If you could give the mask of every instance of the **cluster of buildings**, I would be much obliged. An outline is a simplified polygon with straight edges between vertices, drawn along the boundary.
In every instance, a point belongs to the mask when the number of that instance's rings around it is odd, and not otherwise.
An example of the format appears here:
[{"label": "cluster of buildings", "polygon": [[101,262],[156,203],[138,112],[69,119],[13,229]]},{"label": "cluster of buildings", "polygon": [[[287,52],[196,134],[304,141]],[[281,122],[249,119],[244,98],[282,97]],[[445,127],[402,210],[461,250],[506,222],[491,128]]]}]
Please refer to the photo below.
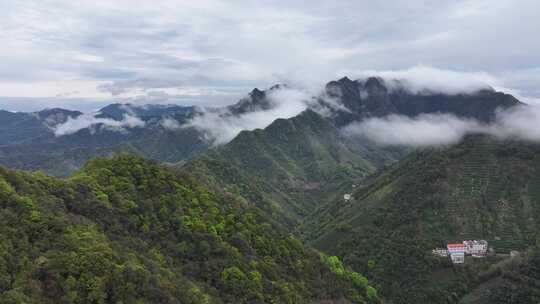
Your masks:
[{"label": "cluster of buildings", "polygon": [[452,263],[457,264],[463,264],[465,260],[465,255],[470,255],[474,257],[485,257],[488,252],[488,242],[485,240],[470,240],[459,243],[447,244],[447,249],[441,248],[437,248],[432,251],[433,255],[444,257],[450,257]]}]

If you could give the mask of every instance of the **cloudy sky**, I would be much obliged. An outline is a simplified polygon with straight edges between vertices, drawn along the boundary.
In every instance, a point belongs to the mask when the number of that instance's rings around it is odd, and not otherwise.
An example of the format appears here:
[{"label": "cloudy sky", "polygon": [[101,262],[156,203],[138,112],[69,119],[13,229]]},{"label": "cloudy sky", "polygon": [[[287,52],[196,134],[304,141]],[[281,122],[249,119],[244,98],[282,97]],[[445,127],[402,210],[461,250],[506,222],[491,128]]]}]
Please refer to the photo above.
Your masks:
[{"label": "cloudy sky", "polygon": [[419,0],[371,1],[365,0],[321,1],[261,0],[253,1],[159,0],[147,1],[125,0],[60,1],[48,0],[2,0],[0,7],[0,107],[12,110],[28,110],[56,106],[89,110],[113,101],[150,102],[208,105],[229,104],[255,87],[263,88],[279,82],[313,86],[344,75],[354,76],[384,71],[400,75],[412,73],[419,77],[438,78],[438,70],[445,75],[479,75],[498,87],[504,88],[532,101],[540,96],[540,41],[538,37],[540,3],[536,0],[423,1]]}]

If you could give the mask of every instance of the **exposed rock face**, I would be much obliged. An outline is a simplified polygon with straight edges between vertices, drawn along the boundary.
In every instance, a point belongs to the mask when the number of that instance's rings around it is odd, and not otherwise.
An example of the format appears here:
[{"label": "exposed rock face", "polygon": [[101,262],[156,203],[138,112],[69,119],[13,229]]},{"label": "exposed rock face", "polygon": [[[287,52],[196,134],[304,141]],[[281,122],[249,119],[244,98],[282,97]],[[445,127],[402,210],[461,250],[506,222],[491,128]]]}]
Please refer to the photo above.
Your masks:
[{"label": "exposed rock face", "polygon": [[448,113],[463,117],[472,118],[484,121],[489,121],[493,119],[498,108],[507,108],[521,103],[512,96],[501,92],[497,92],[488,87],[469,94],[459,94],[451,95],[424,90],[420,92],[411,92],[404,81],[396,80],[385,80],[381,78],[373,77],[353,81],[345,77],[339,80],[329,82],[326,86],[326,95],[339,100],[349,111],[337,111],[335,121],[340,126],[369,117],[379,117],[391,114],[398,114],[410,116],[415,116],[425,113]]}]

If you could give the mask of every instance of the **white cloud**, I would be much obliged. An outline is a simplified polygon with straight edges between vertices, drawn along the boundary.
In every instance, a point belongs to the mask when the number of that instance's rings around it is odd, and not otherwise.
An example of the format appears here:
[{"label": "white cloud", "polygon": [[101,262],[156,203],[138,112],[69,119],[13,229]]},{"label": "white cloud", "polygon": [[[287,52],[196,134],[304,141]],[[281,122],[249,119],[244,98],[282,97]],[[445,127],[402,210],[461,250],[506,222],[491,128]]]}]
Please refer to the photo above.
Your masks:
[{"label": "white cloud", "polygon": [[[535,39],[540,20],[536,16],[540,4],[536,0],[510,1],[462,0],[430,3],[421,0],[371,1],[341,1],[327,2],[268,0],[256,1],[220,1],[216,0],[186,1],[158,0],[149,2],[105,1],[28,0],[28,1],[0,1],[0,41],[0,89],[2,96],[37,97],[55,96],[64,92],[79,91],[78,98],[96,98],[105,95],[97,88],[101,83],[122,84],[135,79],[146,79],[154,83],[173,80],[187,87],[235,87],[239,91],[247,91],[256,86],[270,86],[283,77],[298,81],[327,81],[347,75],[346,71],[375,70],[401,70],[418,64],[462,71],[485,71],[501,80],[500,84],[489,84],[520,90],[526,95],[538,85],[534,82],[520,81],[521,75],[531,75],[540,65],[540,40]],[[212,103],[221,105],[232,100],[215,98]],[[434,78],[435,85],[440,87],[444,79]],[[149,84],[135,83],[135,90]],[[58,100],[51,99],[46,106],[53,106]],[[195,102],[199,102],[208,96],[202,95]]]},{"label": "white cloud", "polygon": [[[404,80],[403,84],[413,93],[418,94],[425,90],[441,93],[450,94],[469,93],[494,86],[498,86],[499,82],[496,77],[484,72],[468,72],[440,69],[428,66],[419,65],[408,69],[402,70],[379,71],[373,70],[362,71],[357,73],[352,72],[350,73],[362,78],[376,76],[380,77],[386,80]],[[392,81],[387,81],[387,85],[392,85]]]},{"label": "white cloud", "polygon": [[289,118],[297,115],[308,107],[308,103],[311,97],[307,92],[298,90],[281,88],[281,89],[267,91],[267,97],[273,105],[272,109],[250,112],[239,115],[234,115],[224,111],[207,111],[202,114],[197,116],[185,125],[185,127],[193,127],[205,133],[205,136],[216,145],[227,143],[243,130],[251,130],[260,128],[264,128],[278,118]]},{"label": "white cloud", "polygon": [[90,114],[84,114],[74,118],[69,118],[65,123],[55,126],[54,129],[55,136],[62,136],[72,134],[77,132],[80,130],[97,126],[110,130],[117,131],[123,131],[130,128],[143,127],[145,126],[145,122],[135,116],[128,115],[124,115],[123,119],[119,121],[107,118],[101,118],[95,117],[100,113],[92,113]]},{"label": "white cloud", "polygon": [[525,106],[508,109],[510,110],[499,112],[497,118],[497,123],[491,127],[491,128],[488,132],[500,138],[506,139],[509,138],[516,138],[535,142],[540,141],[540,128],[538,127],[540,124],[540,106]]},{"label": "white cloud", "polygon": [[536,142],[540,141],[540,129],[536,126],[540,125],[540,106],[518,106],[504,111],[498,112],[495,121],[489,125],[473,120],[459,118],[453,115],[445,114],[424,114],[413,118],[404,116],[392,115],[381,118],[373,118],[357,123],[351,124],[343,129],[344,133],[351,136],[358,136],[384,146],[406,146],[419,147],[449,145],[457,143],[465,136],[469,134],[481,134],[490,135],[499,139],[518,139]]},{"label": "white cloud", "polygon": [[476,121],[458,118],[452,115],[444,114],[425,114],[414,118],[410,118],[406,116],[392,115],[382,118],[372,118],[360,123],[354,123],[344,128],[345,133],[351,135],[358,135],[369,139],[383,146],[393,145],[404,146],[433,146],[457,143],[466,134],[475,130],[479,130],[482,126]]},{"label": "white cloud", "polygon": [[181,127],[180,123],[176,120],[171,118],[165,118],[160,121],[160,124],[164,129],[169,130],[176,130],[180,128],[182,128]]}]

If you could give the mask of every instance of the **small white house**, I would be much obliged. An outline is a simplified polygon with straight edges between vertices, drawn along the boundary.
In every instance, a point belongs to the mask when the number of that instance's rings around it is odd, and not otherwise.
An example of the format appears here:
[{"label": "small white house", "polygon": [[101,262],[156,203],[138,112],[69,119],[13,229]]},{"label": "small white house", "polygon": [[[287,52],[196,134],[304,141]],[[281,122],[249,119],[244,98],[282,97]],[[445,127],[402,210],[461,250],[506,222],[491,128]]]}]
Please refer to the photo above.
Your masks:
[{"label": "small white house", "polygon": [[344,198],[345,201],[347,201],[351,200],[352,196],[351,194],[344,194],[343,198]]}]

